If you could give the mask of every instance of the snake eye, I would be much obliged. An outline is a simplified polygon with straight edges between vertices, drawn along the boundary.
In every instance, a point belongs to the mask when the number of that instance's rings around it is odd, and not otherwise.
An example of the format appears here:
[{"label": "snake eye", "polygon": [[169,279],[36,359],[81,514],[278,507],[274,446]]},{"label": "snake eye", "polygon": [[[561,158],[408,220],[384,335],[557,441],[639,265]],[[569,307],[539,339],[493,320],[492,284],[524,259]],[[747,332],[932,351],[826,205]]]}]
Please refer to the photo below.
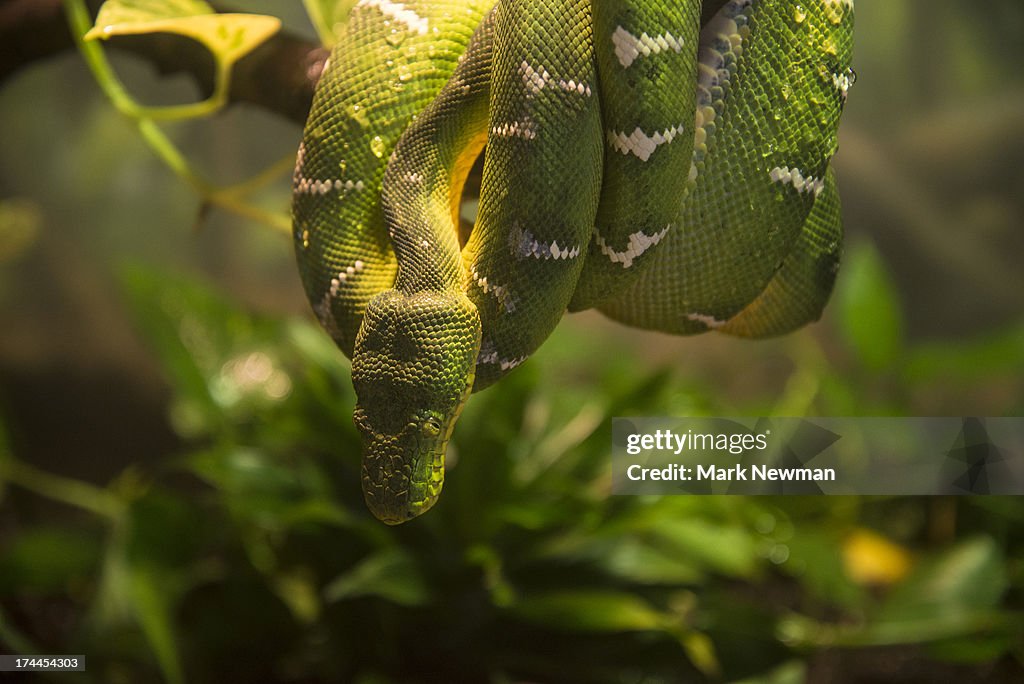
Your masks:
[{"label": "snake eye", "polygon": [[442,427],[441,423],[437,418],[431,417],[423,422],[421,428],[424,434],[429,437],[435,437],[440,434],[441,428]]}]

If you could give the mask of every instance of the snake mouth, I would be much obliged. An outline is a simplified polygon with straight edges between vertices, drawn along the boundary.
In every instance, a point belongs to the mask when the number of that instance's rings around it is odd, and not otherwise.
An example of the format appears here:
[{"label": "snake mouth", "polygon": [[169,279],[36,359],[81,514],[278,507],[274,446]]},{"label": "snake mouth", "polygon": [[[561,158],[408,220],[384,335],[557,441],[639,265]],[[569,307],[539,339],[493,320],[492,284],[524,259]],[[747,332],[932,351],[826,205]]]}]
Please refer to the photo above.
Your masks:
[{"label": "snake mouth", "polygon": [[437,502],[443,483],[443,468],[439,467],[431,468],[431,477],[419,482],[405,477],[404,473],[384,473],[364,460],[363,475],[363,492],[366,505],[374,516],[380,521],[390,525],[397,525],[408,521],[426,512]]},{"label": "snake mouth", "polygon": [[408,429],[393,437],[371,432],[363,432],[363,458],[361,472],[362,488],[366,505],[375,517],[386,524],[395,525],[409,521],[430,509],[436,502],[443,486],[445,453],[447,441],[418,439],[413,430]]}]

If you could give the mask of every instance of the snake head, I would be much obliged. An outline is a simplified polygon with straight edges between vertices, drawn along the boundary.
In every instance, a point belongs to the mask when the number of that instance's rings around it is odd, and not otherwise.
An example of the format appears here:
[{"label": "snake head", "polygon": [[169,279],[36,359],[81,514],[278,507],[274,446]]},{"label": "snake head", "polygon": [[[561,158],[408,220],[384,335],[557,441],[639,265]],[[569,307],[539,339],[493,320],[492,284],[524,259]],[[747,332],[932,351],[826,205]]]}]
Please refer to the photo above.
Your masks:
[{"label": "snake head", "polygon": [[367,506],[378,519],[389,524],[400,524],[428,510],[435,502],[443,486],[445,453],[454,424],[472,388],[477,355],[480,347],[481,323],[475,307],[463,293],[425,291],[407,295],[397,290],[387,290],[374,297],[368,304],[353,353],[352,376],[357,398],[354,420],[363,440],[362,487]]}]

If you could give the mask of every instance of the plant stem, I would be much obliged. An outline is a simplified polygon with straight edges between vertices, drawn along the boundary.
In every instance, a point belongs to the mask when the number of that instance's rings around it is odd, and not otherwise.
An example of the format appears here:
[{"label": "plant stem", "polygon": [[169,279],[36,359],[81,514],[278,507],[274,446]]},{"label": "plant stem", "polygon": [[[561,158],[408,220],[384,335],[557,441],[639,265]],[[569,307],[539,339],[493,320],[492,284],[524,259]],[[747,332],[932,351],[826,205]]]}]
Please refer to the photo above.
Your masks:
[{"label": "plant stem", "polygon": [[171,170],[195,190],[205,202],[269,226],[286,234],[290,233],[290,220],[287,215],[262,209],[243,200],[242,196],[251,189],[269,183],[269,172],[280,173],[278,164],[249,180],[235,186],[226,188],[217,186],[193,171],[185,157],[161,128],[156,124],[156,120],[182,120],[208,116],[222,108],[227,101],[230,78],[230,66],[218,62],[213,94],[206,100],[197,103],[167,107],[147,107],[139,105],[129,94],[115,74],[100,45],[94,41],[87,41],[82,38],[90,27],[91,19],[83,0],[63,0],[73,39],[101,89],[120,113],[133,120],[150,148]]},{"label": "plant stem", "polygon": [[124,506],[118,498],[105,490],[83,482],[51,474],[24,463],[8,455],[0,464],[0,472],[5,480],[44,497],[86,510],[99,516],[114,520],[119,519],[123,514]]}]

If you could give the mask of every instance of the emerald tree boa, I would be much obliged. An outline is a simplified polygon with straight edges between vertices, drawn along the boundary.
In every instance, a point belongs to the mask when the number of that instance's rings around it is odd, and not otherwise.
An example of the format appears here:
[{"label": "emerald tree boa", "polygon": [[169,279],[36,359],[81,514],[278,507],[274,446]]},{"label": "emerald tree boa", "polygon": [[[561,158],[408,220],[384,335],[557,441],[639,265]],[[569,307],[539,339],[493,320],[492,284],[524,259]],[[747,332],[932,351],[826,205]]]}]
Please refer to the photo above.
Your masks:
[{"label": "emerald tree boa", "polygon": [[[627,325],[684,335],[712,330],[751,338],[783,334],[820,317],[838,268],[841,237],[839,198],[829,161],[837,149],[837,126],[852,79],[853,0],[729,0],[702,24],[700,0],[363,0],[354,9],[324,70],[299,150],[293,188],[294,243],[303,283],[315,313],[351,362],[357,401],[354,419],[364,441],[362,480],[367,505],[384,523],[401,523],[433,505],[443,485],[445,448],[468,394],[488,386],[525,361],[544,341],[566,311],[594,308]],[[486,145],[478,216],[468,239],[459,239],[459,207],[466,176]]]}]

